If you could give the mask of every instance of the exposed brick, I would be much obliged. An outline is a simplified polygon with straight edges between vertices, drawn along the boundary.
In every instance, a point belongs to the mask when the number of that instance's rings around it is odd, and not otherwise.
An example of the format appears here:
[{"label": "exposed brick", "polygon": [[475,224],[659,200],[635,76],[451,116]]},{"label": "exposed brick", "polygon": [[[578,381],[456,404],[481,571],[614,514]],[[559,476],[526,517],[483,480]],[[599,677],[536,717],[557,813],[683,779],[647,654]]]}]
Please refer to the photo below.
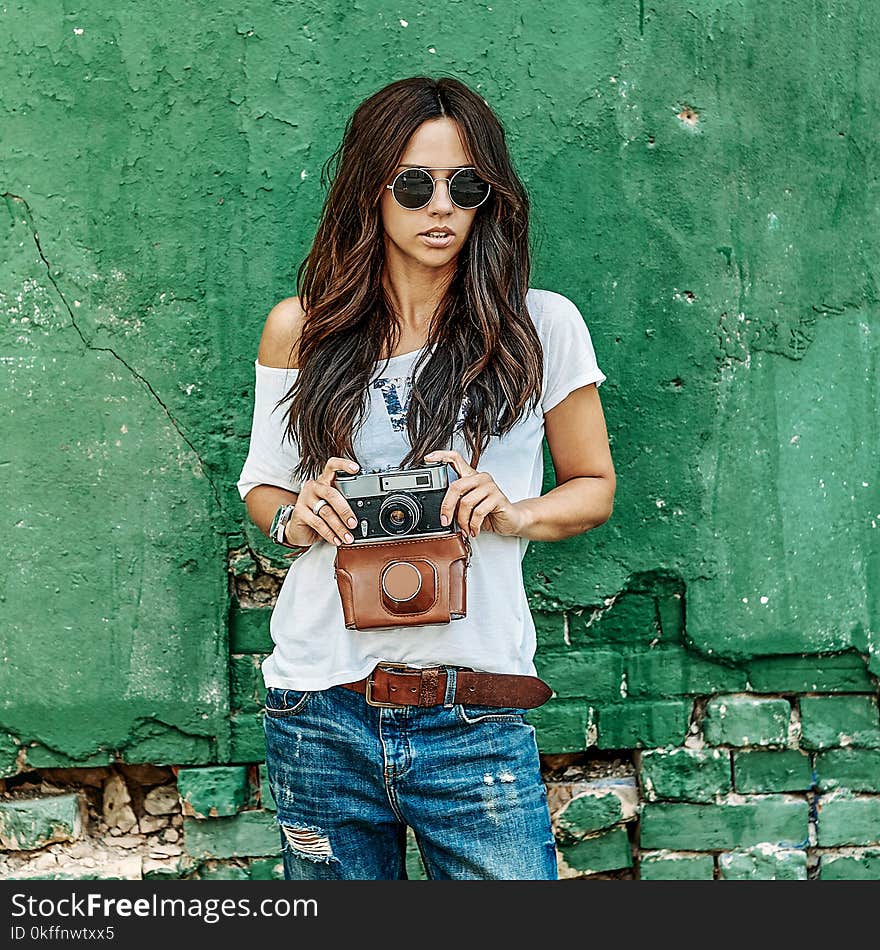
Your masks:
[{"label": "exposed brick", "polygon": [[620,798],[611,791],[604,794],[595,794],[587,793],[576,796],[563,808],[556,819],[560,829],[571,836],[577,838],[592,832],[606,829],[623,820],[623,811]]},{"label": "exposed brick", "polygon": [[264,687],[261,671],[262,656],[249,654],[230,656],[230,693],[231,707],[234,711],[247,712],[259,712],[263,707]]},{"label": "exposed brick", "polygon": [[747,793],[765,793],[809,790],[812,785],[812,774],[809,756],[797,750],[747,750],[734,753],[734,777],[737,791]]},{"label": "exposed brick", "polygon": [[170,815],[177,814],[181,811],[179,797],[176,785],[168,784],[152,788],[144,797],[142,807],[148,816]]},{"label": "exposed brick", "polygon": [[115,761],[113,753],[108,751],[98,752],[88,756],[70,756],[44,746],[37,744],[26,747],[26,762],[27,768],[34,769],[99,767],[108,765]]},{"label": "exposed brick", "polygon": [[678,748],[669,750],[646,750],[640,754],[639,776],[646,800],[668,799],[698,802],[713,801],[716,795],[731,791],[730,754],[719,750],[695,750]]},{"label": "exposed brick", "polygon": [[802,744],[805,748],[820,749],[841,746],[849,746],[869,748],[880,748],[880,715],[876,696],[848,695],[841,696],[803,697],[800,701],[802,728]]},{"label": "exposed brick", "polygon": [[246,811],[232,817],[203,820],[188,817],[184,817],[184,833],[185,849],[189,855],[198,859],[217,858],[274,856],[280,853],[281,847],[279,827],[274,813],[260,811]]},{"label": "exposed brick", "polygon": [[683,852],[663,851],[642,852],[639,863],[639,877],[643,880],[712,880],[714,876],[714,863],[712,855]]},{"label": "exposed brick", "polygon": [[53,842],[73,841],[81,837],[85,812],[85,801],[79,793],[48,795],[34,798],[0,801],[0,846],[10,851],[29,851],[39,849]]},{"label": "exposed brick", "polygon": [[717,804],[649,803],[642,810],[640,840],[641,847],[648,849],[696,850],[713,850],[743,848],[766,842],[780,846],[799,847],[807,840],[809,811],[805,800],[780,795],[756,797],[744,802]]},{"label": "exposed brick", "polygon": [[249,870],[235,865],[225,864],[215,864],[214,866],[208,865],[201,866],[198,871],[198,880],[250,880]]},{"label": "exposed brick", "polygon": [[250,862],[250,880],[284,880],[283,862],[280,856],[276,858],[263,858],[254,860]]},{"label": "exposed brick", "polygon": [[826,791],[842,788],[863,792],[880,792],[880,750],[848,749],[833,749],[816,754],[816,770],[819,790]]},{"label": "exposed brick", "polygon": [[144,880],[177,880],[184,876],[188,868],[183,859],[175,860],[169,858],[161,860],[148,859],[144,862],[142,876]]},{"label": "exposed brick", "polygon": [[858,849],[848,853],[825,853],[821,854],[819,876],[820,880],[880,880],[880,849]]},{"label": "exposed brick", "polygon": [[847,794],[833,793],[829,796],[821,796],[818,800],[818,843],[822,848],[840,845],[873,845],[880,844],[880,796],[858,796]]},{"label": "exposed brick", "polygon": [[751,661],[747,667],[749,688],[755,692],[776,693],[833,692],[870,692],[875,688],[863,659],[858,653],[851,652],[836,655],[814,656],[791,655],[763,658]]},{"label": "exposed brick", "polygon": [[614,643],[629,644],[648,643],[661,636],[658,621],[655,600],[653,594],[641,594],[627,593],[618,597],[613,606],[596,616],[590,608],[584,608],[581,612],[569,611],[569,633],[572,644],[582,643],[586,640],[603,645]]},{"label": "exposed brick", "polygon": [[584,750],[586,746],[586,733],[589,714],[589,705],[583,700],[552,700],[528,712],[527,721],[535,726],[538,746],[542,753],[564,753]]},{"label": "exposed brick", "polygon": [[704,740],[713,745],[727,745],[740,746],[785,744],[790,716],[790,704],[784,699],[761,699],[740,695],[728,695],[713,698],[707,705],[703,727]]},{"label": "exposed brick", "polygon": [[692,703],[688,700],[674,701],[642,702],[625,702],[613,705],[604,705],[597,707],[598,725],[598,747],[604,749],[623,749],[667,746],[680,744],[685,740]]},{"label": "exposed brick", "polygon": [[265,760],[265,734],[263,724],[263,712],[258,713],[235,713],[230,717],[231,725],[231,753],[230,758],[232,763],[250,763],[261,762]]},{"label": "exposed brick", "polygon": [[272,608],[236,608],[231,611],[230,618],[230,652],[234,654],[256,653],[265,654],[271,653],[274,645],[271,640],[270,629],[270,621]]},{"label": "exposed brick", "polygon": [[763,846],[747,850],[724,853],[719,856],[720,878],[724,880],[807,880],[807,856],[805,850],[782,849]]},{"label": "exposed brick", "polygon": [[589,874],[632,867],[632,852],[627,833],[624,827],[618,827],[592,837],[582,839],[572,845],[561,845],[559,850],[565,863],[569,868],[582,874]]},{"label": "exposed brick", "polygon": [[192,769],[180,769],[178,773],[178,789],[182,804],[184,814],[199,818],[230,816],[236,814],[252,802],[252,791],[246,766],[218,766]]},{"label": "exposed brick", "polygon": [[572,776],[570,780],[553,781],[548,787],[548,802],[554,822],[571,800],[582,795],[590,795],[601,798],[609,794],[614,795],[620,803],[620,816],[617,821],[628,821],[637,819],[640,809],[638,784],[635,775],[617,774],[607,774],[607,769],[605,774],[595,774],[591,777],[579,777]]},{"label": "exposed brick", "polygon": [[[124,762],[134,764],[149,763],[155,765],[176,765],[182,763],[189,765],[203,764],[208,765],[218,763],[217,737],[210,735],[200,735],[179,730],[158,720],[145,720],[132,728],[130,741],[123,750]],[[198,727],[207,730],[213,728],[206,722]],[[194,728],[198,718],[194,716],[189,727]]]},{"label": "exposed brick", "polygon": [[535,661],[538,675],[548,683],[560,698],[575,697],[586,697],[590,700],[605,699],[619,699],[621,695],[621,684],[623,672],[623,660],[620,655],[610,651],[581,649],[558,653],[536,654]]},{"label": "exposed brick", "polygon": [[742,689],[746,687],[746,675],[743,670],[715,663],[681,646],[672,645],[667,647],[659,646],[632,654],[626,661],[627,683],[627,694],[632,697],[646,696],[659,697],[703,694]]},{"label": "exposed brick", "polygon": [[42,873],[33,873],[24,871],[16,875],[16,880],[27,881],[45,880],[60,881],[76,881],[139,880],[143,879],[143,858],[139,855],[131,854],[123,857],[108,860],[95,868],[87,868],[76,863],[59,865]]}]

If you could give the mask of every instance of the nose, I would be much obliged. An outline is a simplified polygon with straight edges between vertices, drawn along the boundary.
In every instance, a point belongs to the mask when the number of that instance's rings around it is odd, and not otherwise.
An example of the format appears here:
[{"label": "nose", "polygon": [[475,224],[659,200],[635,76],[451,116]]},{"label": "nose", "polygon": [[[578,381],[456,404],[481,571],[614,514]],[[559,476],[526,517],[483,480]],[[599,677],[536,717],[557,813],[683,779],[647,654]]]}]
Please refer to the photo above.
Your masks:
[{"label": "nose", "polygon": [[428,210],[433,210],[444,213],[449,213],[453,211],[455,207],[449,196],[448,183],[444,178],[435,180],[434,192],[431,201],[428,206]]}]

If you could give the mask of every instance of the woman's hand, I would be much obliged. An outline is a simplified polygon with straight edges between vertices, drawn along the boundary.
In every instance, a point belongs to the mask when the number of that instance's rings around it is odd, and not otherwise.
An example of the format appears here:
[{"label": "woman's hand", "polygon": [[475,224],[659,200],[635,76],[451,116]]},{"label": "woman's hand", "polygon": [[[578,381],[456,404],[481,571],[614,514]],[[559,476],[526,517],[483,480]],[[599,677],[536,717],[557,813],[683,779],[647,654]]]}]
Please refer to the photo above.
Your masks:
[{"label": "woman's hand", "polygon": [[[332,544],[351,543],[354,539],[348,528],[356,527],[357,520],[345,497],[334,486],[336,471],[356,473],[360,466],[352,460],[339,457],[330,457],[318,477],[304,482],[295,504],[293,515],[285,530],[285,538],[291,545],[308,546],[321,538]],[[320,498],[328,503],[321,506],[317,516],[312,508]]]},{"label": "woman's hand", "polygon": [[488,472],[478,472],[455,450],[437,450],[425,456],[426,461],[446,461],[454,467],[459,477],[450,484],[440,509],[441,523],[449,524],[455,514],[462,531],[476,538],[482,528],[504,536],[518,535],[524,526],[524,517],[502,491]]}]

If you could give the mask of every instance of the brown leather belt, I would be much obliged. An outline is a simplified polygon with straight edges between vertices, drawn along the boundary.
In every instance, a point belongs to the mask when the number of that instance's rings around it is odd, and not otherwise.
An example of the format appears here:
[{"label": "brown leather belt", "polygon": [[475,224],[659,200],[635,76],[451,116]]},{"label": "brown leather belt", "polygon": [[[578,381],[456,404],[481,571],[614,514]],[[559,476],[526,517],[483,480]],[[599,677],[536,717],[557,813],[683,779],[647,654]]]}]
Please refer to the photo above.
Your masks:
[{"label": "brown leather belt", "polygon": [[[364,694],[368,704],[376,707],[417,706],[441,705],[447,702],[502,707],[534,708],[547,701],[552,694],[551,688],[538,677],[475,671],[469,668],[445,667],[418,668],[396,663],[382,662],[366,678],[340,686]],[[455,682],[451,698],[447,699],[447,670],[455,671]]]}]

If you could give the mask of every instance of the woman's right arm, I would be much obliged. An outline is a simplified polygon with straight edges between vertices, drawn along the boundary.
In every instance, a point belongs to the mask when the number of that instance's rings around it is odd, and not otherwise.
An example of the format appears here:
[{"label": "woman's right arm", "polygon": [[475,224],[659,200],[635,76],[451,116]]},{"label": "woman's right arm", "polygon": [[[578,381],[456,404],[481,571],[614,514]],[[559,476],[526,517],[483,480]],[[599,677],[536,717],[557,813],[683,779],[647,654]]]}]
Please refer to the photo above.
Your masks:
[{"label": "woman's right arm", "polygon": [[[320,538],[336,544],[348,541],[346,521],[355,520],[352,511],[344,497],[333,487],[335,469],[358,470],[349,467],[347,459],[331,458],[317,479],[304,482],[300,494],[274,485],[262,484],[254,486],[244,498],[249,517],[267,538],[271,524],[278,507],[288,504],[298,505],[293,518],[288,524],[284,534],[290,544],[309,545]],[[298,345],[302,330],[304,314],[298,297],[288,297],[274,306],[267,317],[261,337],[257,360],[263,367],[298,369]],[[314,515],[311,508],[320,496],[330,502],[319,516]],[[301,493],[305,495],[302,504],[297,504]]]},{"label": "woman's right arm", "polygon": [[[262,366],[297,369],[298,342],[302,332],[303,312],[298,296],[282,299],[269,312],[261,335],[257,359]],[[260,530],[268,537],[270,525],[279,506],[289,504],[295,504],[299,494],[271,485],[256,485],[244,498],[249,517]]]},{"label": "woman's right arm", "polygon": [[299,496],[298,494],[272,485],[257,485],[248,492],[245,499],[248,516],[267,538],[272,521],[277,510],[281,505],[295,504]]}]

